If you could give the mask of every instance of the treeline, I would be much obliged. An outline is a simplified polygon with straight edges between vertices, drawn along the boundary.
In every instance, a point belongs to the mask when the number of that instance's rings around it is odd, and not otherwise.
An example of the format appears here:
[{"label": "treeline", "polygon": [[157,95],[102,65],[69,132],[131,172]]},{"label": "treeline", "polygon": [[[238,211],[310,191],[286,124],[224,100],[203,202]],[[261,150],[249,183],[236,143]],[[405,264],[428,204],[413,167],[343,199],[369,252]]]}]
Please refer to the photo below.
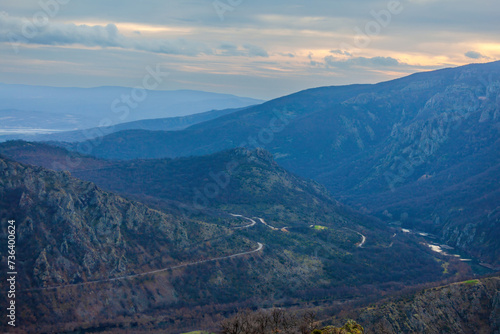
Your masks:
[{"label": "treeline", "polygon": [[343,327],[339,328],[331,326],[321,328],[320,324],[316,319],[316,313],[308,311],[300,315],[280,308],[275,308],[270,310],[261,310],[254,312],[248,311],[240,312],[231,318],[223,320],[220,324],[219,334],[274,334],[278,333],[295,334],[364,334],[364,328],[350,319]]}]

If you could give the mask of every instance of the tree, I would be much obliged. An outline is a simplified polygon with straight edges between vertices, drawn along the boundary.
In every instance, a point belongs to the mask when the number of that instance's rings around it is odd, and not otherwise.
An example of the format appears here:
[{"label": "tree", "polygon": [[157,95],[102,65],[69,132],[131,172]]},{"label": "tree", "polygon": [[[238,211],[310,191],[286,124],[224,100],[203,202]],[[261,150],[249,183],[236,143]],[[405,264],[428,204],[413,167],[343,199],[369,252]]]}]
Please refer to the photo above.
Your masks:
[{"label": "tree", "polygon": [[316,314],[309,311],[304,313],[300,318],[294,313],[286,311],[280,308],[276,308],[271,310],[260,310],[256,312],[252,312],[248,311],[240,312],[231,318],[221,322],[219,334],[314,334],[364,334],[364,329],[354,321],[350,320],[341,328],[330,326],[320,329],[316,328]]},{"label": "tree", "polygon": [[316,328],[315,325],[316,315],[314,312],[310,311],[306,311],[303,315],[299,324],[299,329],[301,334],[309,334],[313,332]]}]

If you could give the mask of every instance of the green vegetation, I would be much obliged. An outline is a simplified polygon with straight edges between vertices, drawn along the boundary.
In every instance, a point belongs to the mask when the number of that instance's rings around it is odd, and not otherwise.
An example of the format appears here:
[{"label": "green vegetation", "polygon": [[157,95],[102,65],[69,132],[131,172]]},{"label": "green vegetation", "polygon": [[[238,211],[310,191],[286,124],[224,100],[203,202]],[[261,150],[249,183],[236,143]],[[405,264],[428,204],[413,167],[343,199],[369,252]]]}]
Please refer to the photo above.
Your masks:
[{"label": "green vegetation", "polygon": [[314,228],[316,230],[320,230],[318,231],[324,230],[328,230],[328,227],[323,226],[319,225],[315,225]]},{"label": "green vegetation", "polygon": [[443,270],[443,274],[448,274],[449,272],[449,263],[447,262],[443,262],[442,265]]},{"label": "green vegetation", "polygon": [[342,327],[338,328],[331,326],[326,327],[321,330],[316,330],[311,333],[313,334],[364,334],[365,332],[362,326],[358,324],[354,321],[352,320],[348,320],[346,324]]},{"label": "green vegetation", "polygon": [[473,285],[471,286],[479,284],[479,280],[475,279],[476,280],[469,280],[462,283],[464,284],[469,285]]}]

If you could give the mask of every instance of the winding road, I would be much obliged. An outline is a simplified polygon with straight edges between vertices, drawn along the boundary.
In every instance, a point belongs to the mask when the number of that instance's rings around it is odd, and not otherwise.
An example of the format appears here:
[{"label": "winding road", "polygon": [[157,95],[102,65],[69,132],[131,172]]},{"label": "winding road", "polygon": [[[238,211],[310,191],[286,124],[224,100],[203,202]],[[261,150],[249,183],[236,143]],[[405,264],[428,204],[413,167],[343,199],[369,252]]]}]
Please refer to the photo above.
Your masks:
[{"label": "winding road", "polygon": [[263,218],[255,217],[253,219],[237,214],[231,214],[233,213],[229,214],[234,217],[239,217],[250,221],[252,223],[251,224],[244,226],[232,228],[236,230],[249,228],[254,226],[258,223],[254,220],[256,219],[259,220],[262,224],[271,229],[276,231],[279,230],[279,229],[268,224],[267,224]]},{"label": "winding road", "polygon": [[[86,286],[88,285],[104,283],[116,281],[127,280],[145,276],[152,275],[176,269],[212,262],[239,257],[256,253],[261,251],[264,246],[262,243],[258,242],[258,247],[253,250],[215,258],[193,262],[182,264],[136,274],[132,274],[120,277],[92,281],[79,283],[48,287],[22,290],[20,291],[27,292],[38,291],[55,290],[70,287]],[[236,230],[246,229],[254,226],[257,224],[256,220],[237,214],[229,214],[234,217],[239,217],[252,222],[248,225],[234,228]],[[366,237],[359,232],[346,228],[346,229],[356,233],[362,237],[362,241],[357,246],[362,249],[366,241]],[[280,230],[266,223],[264,219],[256,217],[262,224],[273,230]]]},{"label": "winding road", "polygon": [[362,234],[358,232],[357,232],[362,238],[362,240],[360,244],[357,246],[360,248],[362,248],[366,241],[366,237]]},{"label": "winding road", "polygon": [[259,218],[255,218],[258,219],[262,222],[261,223],[273,230],[279,230],[279,229],[268,224],[263,220],[265,219]]},{"label": "winding road", "polygon": [[239,257],[252,254],[259,252],[263,249],[264,245],[258,241],[258,246],[256,249],[231,255],[225,256],[204,260],[189,263],[173,266],[168,267],[160,269],[137,274],[133,274],[115,278],[104,279],[100,280],[57,286],[41,288],[22,290],[24,292],[54,290],[70,287],[84,286],[89,285],[131,279],[149,275],[152,275],[171,270],[212,262]]},{"label": "winding road", "polygon": [[[275,231],[279,231],[280,230],[284,232],[288,232],[287,227],[280,229],[270,225],[262,218],[257,217],[251,218],[246,217],[242,215],[236,214],[232,214],[231,212],[231,216],[236,217],[242,218],[250,221],[252,223],[250,224],[245,226],[233,228],[237,230],[249,228],[256,225],[257,222],[254,220],[259,220],[262,224],[271,229]],[[360,243],[356,244],[358,248],[363,248],[367,240],[366,236],[359,232],[348,228],[344,228],[361,236],[362,239]],[[309,226],[314,228],[314,225]],[[388,247],[392,247],[392,245]]]},{"label": "winding road", "polygon": [[357,231],[347,228],[345,228],[345,229],[350,231],[356,233],[362,237],[362,238],[361,242],[357,245],[359,248],[363,248],[363,247],[366,242],[367,238],[361,233]]},{"label": "winding road", "polygon": [[251,224],[244,226],[240,227],[236,227],[233,229],[237,230],[242,229],[246,229],[251,227],[257,224],[258,223],[254,220],[250,218],[245,217],[241,215],[235,214],[230,214],[231,216],[236,217],[240,217],[245,219],[251,221]]}]

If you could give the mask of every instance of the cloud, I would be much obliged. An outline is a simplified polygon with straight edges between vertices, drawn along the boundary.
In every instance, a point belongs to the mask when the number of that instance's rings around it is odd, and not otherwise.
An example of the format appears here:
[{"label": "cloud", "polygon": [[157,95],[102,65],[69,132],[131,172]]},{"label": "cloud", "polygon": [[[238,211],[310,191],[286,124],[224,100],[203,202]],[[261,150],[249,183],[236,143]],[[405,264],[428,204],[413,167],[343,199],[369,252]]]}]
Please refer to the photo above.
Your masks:
[{"label": "cloud", "polygon": [[243,46],[247,51],[248,52],[248,56],[253,57],[269,57],[267,51],[262,48],[261,47],[249,44],[247,44]]},{"label": "cloud", "polygon": [[[378,82],[422,70],[459,65],[486,60],[465,57],[463,45],[491,59],[500,59],[500,43],[498,39],[498,12],[490,9],[498,7],[498,0],[483,0],[481,7],[469,0],[414,0],[402,1],[405,9],[403,16],[393,16],[390,25],[383,28],[377,36],[372,36],[370,45],[365,48],[345,47],[353,44],[359,29],[364,32],[367,24],[375,19],[369,12],[387,10],[387,1],[362,0],[356,1],[335,1],[313,0],[306,2],[286,0],[246,2],[225,13],[225,21],[221,22],[210,1],[152,1],[150,5],[130,0],[87,0],[82,2],[68,1],[50,21],[31,38],[23,38],[23,19],[32,21],[34,15],[42,10],[40,4],[54,1],[25,0],[21,1],[4,1],[1,9],[10,13],[0,18],[0,40],[7,41],[0,44],[0,81],[67,86],[77,83],[87,86],[135,84],[144,63],[153,64],[159,62],[178,71],[178,80],[165,83],[165,89],[198,89],[237,93],[252,92],[253,96],[267,98],[315,86],[335,84]],[[21,38],[16,45],[33,44],[14,55],[7,35],[9,31]],[[59,65],[46,65],[47,60]],[[287,57],[288,52],[296,57]],[[69,45],[63,48],[56,45]]]},{"label": "cloud", "polygon": [[397,59],[390,57],[378,57],[380,56],[370,58],[364,57],[352,57],[346,60],[337,58],[333,56],[326,56],[324,59],[326,68],[349,68],[353,66],[364,67],[394,67],[400,65],[400,63]]},{"label": "cloud", "polygon": [[195,56],[202,54],[206,54],[209,55],[214,53],[213,50],[202,43],[195,42],[184,39],[168,40],[146,39],[141,39],[137,40],[133,39],[125,39],[123,43],[120,47],[127,49],[132,49],[149,52],[164,54]]},{"label": "cloud", "polygon": [[[58,45],[81,45],[89,47],[114,47],[163,54],[194,56],[202,54],[210,55],[215,54],[214,50],[203,43],[180,38],[171,40],[150,38],[146,38],[136,33],[131,37],[123,36],[115,24],[99,25],[76,25],[72,23],[56,23],[46,22],[38,27],[26,20],[16,17],[12,17],[3,11],[0,15],[0,41],[21,44]],[[223,55],[254,57],[269,57],[267,51],[257,45],[247,44],[240,48],[230,44],[220,46]]]},{"label": "cloud", "polygon": [[0,39],[4,41],[14,41],[19,43],[32,44],[55,45],[81,44],[87,46],[101,46],[105,47],[118,46],[122,42],[123,36],[119,34],[117,27],[113,24],[109,24],[105,26],[95,26],[68,24],[52,24],[49,22],[41,22],[42,24],[36,25],[28,20],[10,16],[4,12],[0,16]]},{"label": "cloud", "polygon": [[280,53],[278,54],[285,57],[294,58],[295,58],[295,55],[292,53]]},{"label": "cloud", "polygon": [[219,55],[228,56],[235,56],[258,57],[269,57],[267,51],[260,47],[251,44],[247,44],[240,47],[234,44],[229,43],[225,43],[220,45],[218,49]]},{"label": "cloud", "polygon": [[330,53],[335,54],[350,56],[351,56],[353,55],[349,52],[347,51],[343,51],[338,49],[336,50],[330,50]]},{"label": "cloud", "polygon": [[368,58],[360,57],[358,58],[357,58],[359,63],[362,64],[380,66],[397,66],[401,63],[396,59],[391,57],[376,57]]},{"label": "cloud", "polygon": [[474,51],[469,51],[464,54],[467,58],[476,59],[487,59],[489,58],[485,56],[478,52]]}]

